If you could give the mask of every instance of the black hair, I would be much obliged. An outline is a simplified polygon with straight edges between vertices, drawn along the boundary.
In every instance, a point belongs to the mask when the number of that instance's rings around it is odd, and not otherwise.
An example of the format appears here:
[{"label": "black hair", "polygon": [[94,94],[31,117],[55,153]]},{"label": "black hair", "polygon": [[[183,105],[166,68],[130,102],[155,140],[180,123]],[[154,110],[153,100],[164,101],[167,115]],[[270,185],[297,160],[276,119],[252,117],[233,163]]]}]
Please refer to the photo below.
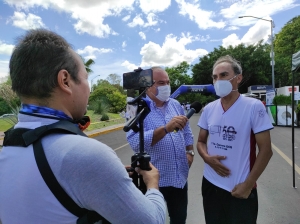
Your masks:
[{"label": "black hair", "polygon": [[14,49],[9,63],[10,75],[12,82],[12,89],[21,97],[46,98],[50,97],[53,90],[58,85],[57,78],[58,72],[63,69],[67,70],[71,77],[76,83],[80,82],[78,78],[78,67],[76,59],[72,53],[72,47],[63,37],[51,31],[43,29],[28,30],[25,35],[20,37]]}]

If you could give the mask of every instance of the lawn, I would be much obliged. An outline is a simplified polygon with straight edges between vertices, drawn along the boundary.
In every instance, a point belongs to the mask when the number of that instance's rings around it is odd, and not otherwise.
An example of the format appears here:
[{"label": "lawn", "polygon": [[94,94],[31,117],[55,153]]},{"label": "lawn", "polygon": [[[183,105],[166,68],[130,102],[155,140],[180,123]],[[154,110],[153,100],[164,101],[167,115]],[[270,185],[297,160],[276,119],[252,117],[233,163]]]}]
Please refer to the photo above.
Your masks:
[{"label": "lawn", "polygon": [[[107,113],[107,116],[108,114],[110,120],[108,121],[100,121],[102,115],[96,114],[93,111],[89,110],[87,114],[90,118],[91,119],[91,123],[87,130],[88,131],[105,127],[110,126],[116,124],[120,124],[125,122],[124,118],[120,118],[122,117],[118,114],[111,113]],[[12,124],[9,123],[3,119],[0,119],[0,131],[5,131],[11,127],[12,127]]]}]

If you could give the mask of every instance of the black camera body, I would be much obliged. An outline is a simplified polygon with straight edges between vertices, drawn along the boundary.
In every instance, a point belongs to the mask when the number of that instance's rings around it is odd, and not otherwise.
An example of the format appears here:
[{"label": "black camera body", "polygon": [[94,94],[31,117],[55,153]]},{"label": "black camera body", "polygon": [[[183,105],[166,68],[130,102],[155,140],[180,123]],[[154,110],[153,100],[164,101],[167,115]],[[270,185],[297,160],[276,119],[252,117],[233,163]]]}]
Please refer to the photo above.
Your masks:
[{"label": "black camera body", "polygon": [[150,69],[142,70],[140,67],[132,72],[124,73],[123,76],[123,88],[126,89],[140,90],[149,87],[151,87],[153,83],[153,73],[152,69]]}]

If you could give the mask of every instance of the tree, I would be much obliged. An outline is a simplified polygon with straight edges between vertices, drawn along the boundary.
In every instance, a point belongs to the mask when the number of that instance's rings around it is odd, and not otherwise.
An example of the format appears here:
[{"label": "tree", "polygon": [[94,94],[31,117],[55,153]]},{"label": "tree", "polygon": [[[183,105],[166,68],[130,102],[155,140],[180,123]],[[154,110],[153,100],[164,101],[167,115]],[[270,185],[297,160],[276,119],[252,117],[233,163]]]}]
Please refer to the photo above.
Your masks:
[{"label": "tree", "polygon": [[107,77],[107,81],[111,84],[114,85],[118,84],[116,85],[120,85],[121,81],[121,76],[118,75],[114,73],[112,74],[111,74]]},{"label": "tree", "polygon": [[193,83],[202,85],[203,84],[212,84],[212,77],[211,79],[213,65],[218,58],[226,55],[230,55],[240,62],[242,66],[243,72],[243,80],[239,88],[239,92],[243,93],[247,92],[248,86],[255,85],[266,85],[271,83],[271,73],[270,58],[269,54],[270,50],[270,46],[267,44],[262,44],[262,41],[255,45],[249,45],[247,46],[243,44],[234,47],[232,46],[225,48],[221,46],[208,54],[204,56],[199,59],[199,63],[194,65],[192,69],[193,75]]},{"label": "tree", "polygon": [[11,109],[4,99],[0,96],[0,116],[4,114],[9,114],[11,113]]},{"label": "tree", "polygon": [[3,99],[10,109],[10,113],[14,114],[17,116],[19,109],[21,103],[19,98],[16,94],[12,89],[10,84],[8,84],[9,82],[8,80],[7,83],[2,83],[0,86],[0,91],[1,99]]},{"label": "tree", "polygon": [[183,62],[182,62],[178,65],[174,67],[166,67],[165,70],[168,73],[170,81],[171,91],[174,92],[179,87],[184,84],[187,85],[191,84],[192,82],[192,78],[191,76],[187,74],[190,68],[190,65],[185,61]]},{"label": "tree", "polygon": [[[275,77],[277,82],[281,84],[280,86],[291,85],[291,67],[292,55],[300,50],[300,32],[299,34],[300,26],[300,15],[292,19],[288,22],[285,25],[278,34],[275,35],[274,47],[275,57],[275,69],[276,73]],[[295,83],[300,83],[300,77],[295,75]]]},{"label": "tree", "polygon": [[109,113],[110,112],[116,113],[121,111],[121,109],[125,107],[126,103],[126,95],[122,92],[116,87],[108,82],[107,80],[101,80],[103,79],[99,80],[98,81],[97,85],[94,90],[91,94],[89,100],[89,101],[91,105],[96,104],[98,108],[99,107],[99,103],[103,105],[107,105]]},{"label": "tree", "polygon": [[90,67],[94,64],[95,64],[94,60],[92,59],[88,59],[87,61],[81,56],[80,56],[85,66],[85,68],[88,74],[89,74],[93,73],[93,69],[92,71]]}]

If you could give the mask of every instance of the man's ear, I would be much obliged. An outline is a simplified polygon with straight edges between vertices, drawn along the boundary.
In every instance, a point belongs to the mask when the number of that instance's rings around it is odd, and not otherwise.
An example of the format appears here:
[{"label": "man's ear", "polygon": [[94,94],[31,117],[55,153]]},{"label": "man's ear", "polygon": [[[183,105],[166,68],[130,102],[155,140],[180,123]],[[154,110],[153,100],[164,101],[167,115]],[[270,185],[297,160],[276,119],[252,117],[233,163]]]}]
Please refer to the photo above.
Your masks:
[{"label": "man's ear", "polygon": [[71,77],[67,70],[63,69],[59,71],[57,76],[58,86],[59,87],[61,91],[63,91],[67,93],[71,93],[72,92],[70,86],[71,82],[69,81],[71,81]]},{"label": "man's ear", "polygon": [[239,74],[237,77],[237,83],[240,84],[241,83],[243,78],[242,74]]}]

